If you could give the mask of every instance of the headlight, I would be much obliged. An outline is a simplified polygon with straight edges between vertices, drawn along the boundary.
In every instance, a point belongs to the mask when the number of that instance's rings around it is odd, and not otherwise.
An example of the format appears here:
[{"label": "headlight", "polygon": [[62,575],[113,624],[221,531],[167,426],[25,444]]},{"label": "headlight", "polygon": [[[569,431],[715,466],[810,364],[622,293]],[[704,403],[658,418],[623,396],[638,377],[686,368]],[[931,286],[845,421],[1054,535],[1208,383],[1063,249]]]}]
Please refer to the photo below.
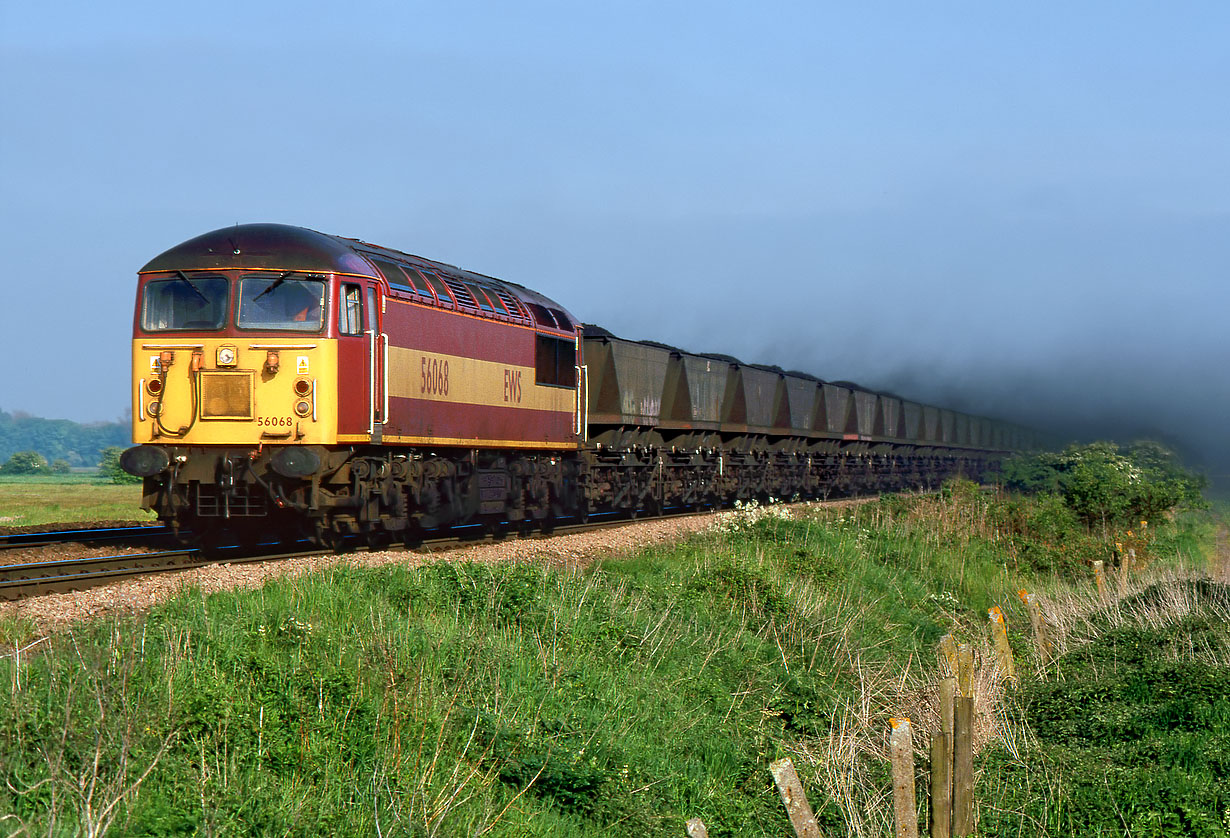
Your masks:
[{"label": "headlight", "polygon": [[232,346],[221,346],[217,351],[217,366],[222,367],[230,367],[235,366],[237,353],[236,348]]}]

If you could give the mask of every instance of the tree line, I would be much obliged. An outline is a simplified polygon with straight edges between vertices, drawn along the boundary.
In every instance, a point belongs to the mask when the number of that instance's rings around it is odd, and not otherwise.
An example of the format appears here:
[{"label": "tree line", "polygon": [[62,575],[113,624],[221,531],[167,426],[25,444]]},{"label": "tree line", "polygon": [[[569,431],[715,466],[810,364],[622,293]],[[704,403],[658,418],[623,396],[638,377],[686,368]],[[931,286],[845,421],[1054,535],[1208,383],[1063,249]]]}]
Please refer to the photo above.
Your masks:
[{"label": "tree line", "polygon": [[[66,473],[72,469],[104,466],[104,453],[113,448],[120,450],[130,444],[131,428],[126,421],[83,423],[60,419],[45,419],[20,411],[0,411],[0,473],[17,474]],[[118,462],[118,453],[112,453],[112,457]]]}]

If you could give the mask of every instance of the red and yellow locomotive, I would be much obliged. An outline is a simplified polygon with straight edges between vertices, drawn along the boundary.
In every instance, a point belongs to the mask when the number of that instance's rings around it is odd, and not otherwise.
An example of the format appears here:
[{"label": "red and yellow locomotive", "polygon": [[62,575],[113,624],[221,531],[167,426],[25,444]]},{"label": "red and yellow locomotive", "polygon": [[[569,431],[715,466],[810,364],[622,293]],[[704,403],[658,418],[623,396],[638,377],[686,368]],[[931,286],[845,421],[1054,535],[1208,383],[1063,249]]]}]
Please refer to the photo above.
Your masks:
[{"label": "red and yellow locomotive", "polygon": [[121,459],[126,470],[146,478],[145,504],[165,520],[204,531],[220,518],[239,531],[245,518],[295,531],[306,523],[319,534],[429,529],[452,523],[522,521],[568,513],[565,490],[578,442],[583,405],[578,396],[579,333],[571,315],[555,302],[520,286],[363,242],[282,225],[253,224],[213,231],[164,252],[140,270],[132,350],[134,443]]}]

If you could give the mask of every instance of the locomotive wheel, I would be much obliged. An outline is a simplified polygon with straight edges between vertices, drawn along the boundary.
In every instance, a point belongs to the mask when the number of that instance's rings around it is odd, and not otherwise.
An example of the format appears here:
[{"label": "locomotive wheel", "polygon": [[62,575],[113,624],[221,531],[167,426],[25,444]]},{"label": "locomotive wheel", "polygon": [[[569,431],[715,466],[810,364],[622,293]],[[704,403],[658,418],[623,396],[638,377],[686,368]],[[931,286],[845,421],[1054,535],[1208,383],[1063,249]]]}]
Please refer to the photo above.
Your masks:
[{"label": "locomotive wheel", "polygon": [[392,543],[392,535],[386,530],[382,528],[372,527],[365,532],[363,536],[363,540],[370,551],[377,551],[385,549]]},{"label": "locomotive wheel", "polygon": [[344,544],[345,538],[344,534],[334,527],[326,524],[322,525],[318,524],[317,529],[317,541],[320,547],[339,554],[344,551]]}]

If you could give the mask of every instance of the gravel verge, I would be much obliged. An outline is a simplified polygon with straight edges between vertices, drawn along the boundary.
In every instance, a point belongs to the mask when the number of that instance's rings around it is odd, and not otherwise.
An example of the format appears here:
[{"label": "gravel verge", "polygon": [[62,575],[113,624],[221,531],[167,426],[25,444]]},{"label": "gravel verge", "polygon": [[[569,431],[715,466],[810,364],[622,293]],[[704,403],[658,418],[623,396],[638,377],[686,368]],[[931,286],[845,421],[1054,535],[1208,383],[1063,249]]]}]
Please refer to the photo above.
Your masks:
[{"label": "gravel verge", "polygon": [[29,620],[39,632],[53,631],[102,616],[138,613],[172,597],[188,587],[206,593],[257,588],[272,579],[295,577],[340,565],[376,567],[394,564],[414,566],[437,561],[494,563],[509,562],[534,562],[561,568],[582,568],[605,556],[626,554],[650,545],[675,541],[713,525],[713,512],[678,518],[633,522],[599,530],[541,538],[517,538],[459,546],[440,550],[366,552],[236,564],[226,563],[172,573],[159,574],[71,593],[54,593],[0,604],[0,618]]},{"label": "gravel verge", "polygon": [[[235,564],[224,563],[201,568],[149,576],[71,593],[55,593],[0,604],[0,618],[27,620],[40,632],[49,632],[103,616],[138,613],[172,597],[188,587],[204,593],[257,588],[272,579],[295,577],[341,565],[360,567],[378,567],[393,564],[415,566],[438,561],[491,563],[512,562],[533,562],[556,568],[582,569],[605,557],[625,555],[655,544],[673,542],[713,526],[719,513],[710,512],[674,518],[634,521],[602,529],[542,538],[512,538],[434,550],[365,552]],[[809,509],[820,505],[837,508],[864,502],[873,498],[797,505]]]}]

